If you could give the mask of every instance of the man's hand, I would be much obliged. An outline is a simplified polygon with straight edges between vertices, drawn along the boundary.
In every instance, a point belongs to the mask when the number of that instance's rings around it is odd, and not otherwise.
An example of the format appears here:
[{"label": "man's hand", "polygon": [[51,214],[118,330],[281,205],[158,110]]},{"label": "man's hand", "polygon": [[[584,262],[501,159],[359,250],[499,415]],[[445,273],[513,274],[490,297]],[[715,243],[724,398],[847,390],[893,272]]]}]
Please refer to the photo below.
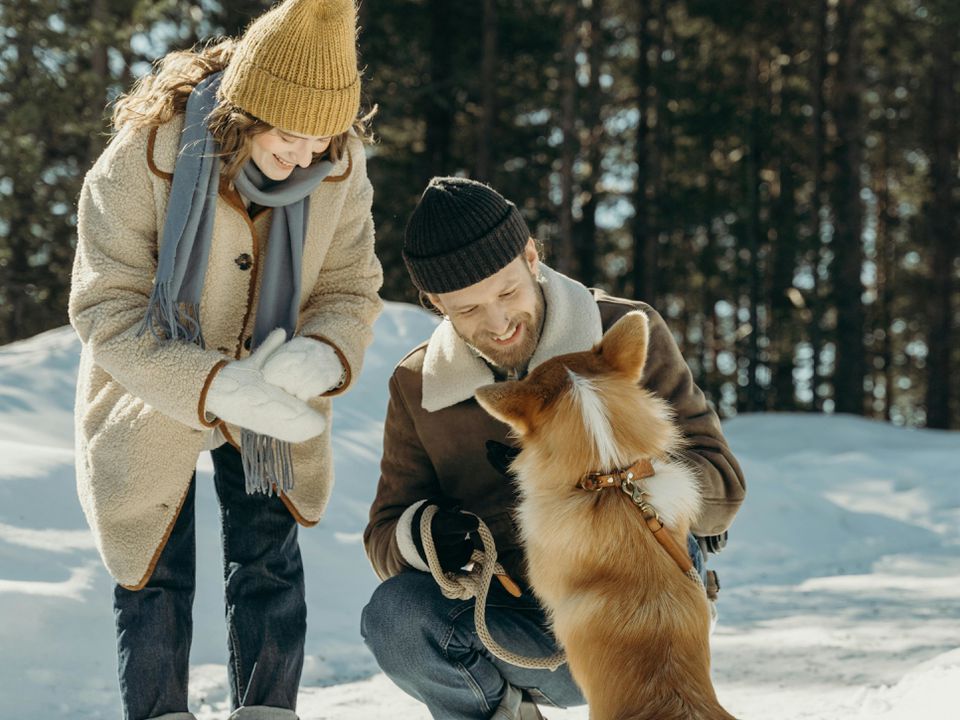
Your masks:
[{"label": "man's hand", "polygon": [[207,392],[205,409],[225,421],[263,435],[294,443],[306,441],[323,433],[326,427],[325,418],[302,401],[265,380],[261,369],[267,359],[283,345],[287,334],[279,327],[247,358],[229,363],[216,374]]},{"label": "man's hand", "polygon": [[479,524],[478,518],[474,515],[461,511],[460,501],[449,498],[434,498],[422,504],[417,510],[412,519],[411,535],[417,551],[426,564],[427,562],[420,531],[421,516],[427,507],[436,506],[438,509],[431,522],[431,533],[439,562],[444,572],[454,572],[460,570],[469,560],[474,549],[473,533],[477,531]]},{"label": "man's hand", "polygon": [[263,366],[263,376],[267,382],[278,387],[301,400],[308,400],[323,394],[339,385],[344,376],[344,369],[333,347],[319,340],[298,336],[283,344],[268,358]]}]

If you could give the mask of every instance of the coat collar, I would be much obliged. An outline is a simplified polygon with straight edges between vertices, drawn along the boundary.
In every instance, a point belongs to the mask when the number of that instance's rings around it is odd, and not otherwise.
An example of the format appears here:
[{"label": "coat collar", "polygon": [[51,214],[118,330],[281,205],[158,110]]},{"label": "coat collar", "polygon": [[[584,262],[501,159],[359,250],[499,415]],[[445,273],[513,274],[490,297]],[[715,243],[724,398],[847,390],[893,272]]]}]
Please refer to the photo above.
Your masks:
[{"label": "coat collar", "polygon": [[[553,270],[541,263],[542,286],[545,303],[545,319],[541,339],[529,365],[529,370],[557,355],[588,350],[601,340],[602,334],[601,316],[593,295],[585,286]],[[456,332],[449,320],[444,320],[435,330],[427,345],[423,365],[422,408],[429,412],[440,410],[471,398],[478,387],[495,382],[494,374],[489,367]]]}]

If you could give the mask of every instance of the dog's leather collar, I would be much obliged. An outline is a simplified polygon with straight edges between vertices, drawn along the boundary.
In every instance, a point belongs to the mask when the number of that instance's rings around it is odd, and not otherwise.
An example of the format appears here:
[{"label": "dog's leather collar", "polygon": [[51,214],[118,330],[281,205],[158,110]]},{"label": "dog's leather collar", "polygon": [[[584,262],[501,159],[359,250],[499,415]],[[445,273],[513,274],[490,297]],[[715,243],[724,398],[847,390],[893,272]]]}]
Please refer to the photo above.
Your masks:
[{"label": "dog's leather collar", "polygon": [[641,480],[656,475],[650,459],[642,458],[628,468],[607,473],[600,472],[587,474],[578,482],[577,487],[589,491],[598,491],[608,488],[615,488],[627,494],[640,510],[648,528],[657,540],[685,574],[694,566],[687,552],[679,547],[667,532],[662,532],[665,527],[655,509],[644,499],[646,494],[637,483]]},{"label": "dog's leather collar", "polygon": [[590,473],[581,478],[577,485],[581,489],[589,491],[598,491],[607,488],[621,489],[622,484],[626,481],[635,481],[654,476],[655,472],[649,458],[641,458],[627,468],[618,470],[608,473],[600,472]]}]

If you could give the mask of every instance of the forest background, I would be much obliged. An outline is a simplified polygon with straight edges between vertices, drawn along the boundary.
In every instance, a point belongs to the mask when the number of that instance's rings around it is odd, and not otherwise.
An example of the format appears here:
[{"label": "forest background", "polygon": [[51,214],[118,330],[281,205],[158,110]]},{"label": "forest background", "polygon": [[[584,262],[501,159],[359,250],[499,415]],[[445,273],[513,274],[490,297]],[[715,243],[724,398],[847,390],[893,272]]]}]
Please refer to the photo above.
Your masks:
[{"label": "forest background", "polygon": [[[365,107],[378,107],[369,162],[379,254],[385,270],[384,298],[417,302],[400,257],[404,224],[430,176],[460,173],[490,183],[520,207],[553,267],[586,283],[649,302],[666,316],[699,383],[724,416],[764,410],[846,412],[917,426],[960,429],[960,100],[960,2],[946,0],[364,0],[359,11]],[[0,0],[0,345],[64,324],[76,230],[76,202],[83,176],[109,140],[109,104],[165,53],[216,36],[237,34],[271,3],[252,0]]]}]

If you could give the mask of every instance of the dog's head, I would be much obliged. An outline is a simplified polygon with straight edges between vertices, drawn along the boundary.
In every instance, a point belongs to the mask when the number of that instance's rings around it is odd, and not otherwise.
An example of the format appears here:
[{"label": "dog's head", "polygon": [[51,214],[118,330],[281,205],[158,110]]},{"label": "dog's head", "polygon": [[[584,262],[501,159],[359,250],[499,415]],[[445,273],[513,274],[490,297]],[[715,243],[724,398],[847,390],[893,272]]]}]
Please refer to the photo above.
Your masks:
[{"label": "dog's head", "polygon": [[588,351],[557,356],[538,366],[524,380],[502,382],[479,388],[475,393],[478,401],[490,414],[509,425],[520,440],[524,450],[532,450],[541,461],[569,472],[581,473],[625,467],[640,457],[663,457],[680,443],[667,405],[639,386],[646,361],[649,330],[646,314],[636,311],[627,314],[611,327],[596,346]]}]

